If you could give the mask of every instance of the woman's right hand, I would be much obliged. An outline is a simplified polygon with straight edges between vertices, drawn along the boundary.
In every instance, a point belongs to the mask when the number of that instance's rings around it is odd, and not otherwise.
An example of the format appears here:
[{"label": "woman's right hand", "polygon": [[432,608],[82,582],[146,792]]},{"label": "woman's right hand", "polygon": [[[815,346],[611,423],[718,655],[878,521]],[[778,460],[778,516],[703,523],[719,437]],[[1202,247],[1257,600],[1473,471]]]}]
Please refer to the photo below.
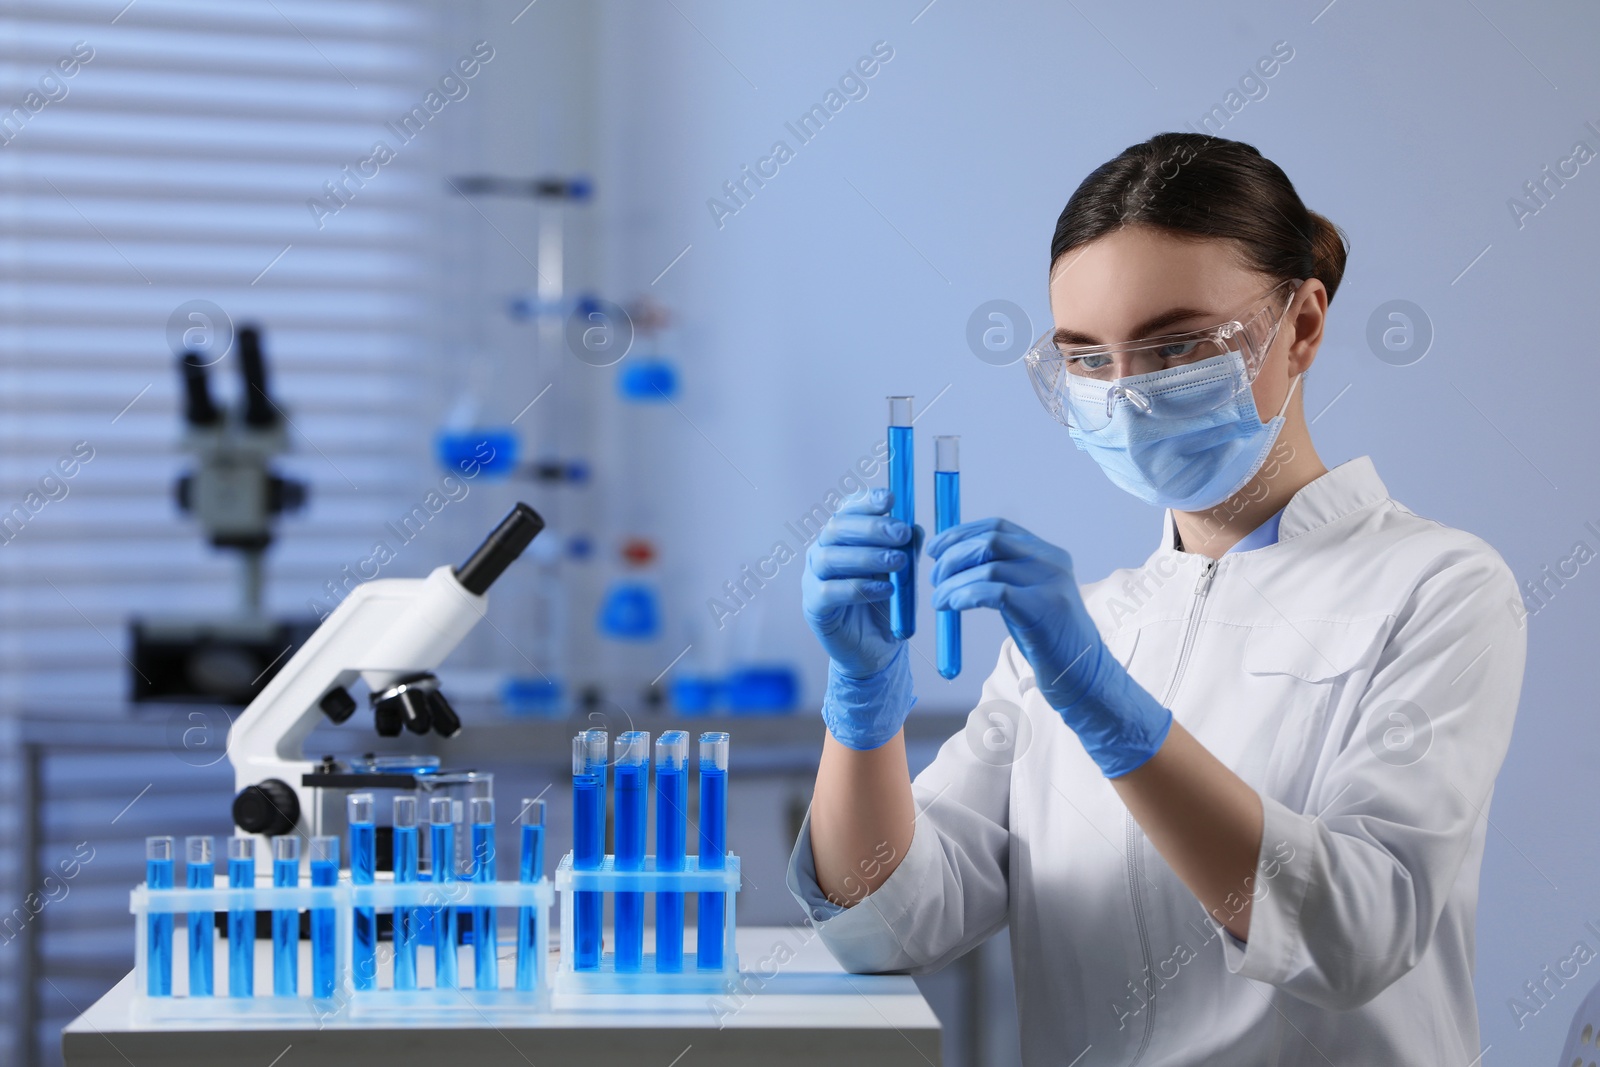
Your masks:
[{"label": "woman's right hand", "polygon": [[877,675],[891,664],[904,642],[891,634],[887,602],[893,594],[888,573],[905,569],[922,544],[921,529],[901,522],[888,514],[893,498],[887,489],[874,488],[866,496],[850,498],[828,522],[808,550],[802,584],[802,605],[806,621],[829,655],[835,670],[846,678],[863,680]]}]

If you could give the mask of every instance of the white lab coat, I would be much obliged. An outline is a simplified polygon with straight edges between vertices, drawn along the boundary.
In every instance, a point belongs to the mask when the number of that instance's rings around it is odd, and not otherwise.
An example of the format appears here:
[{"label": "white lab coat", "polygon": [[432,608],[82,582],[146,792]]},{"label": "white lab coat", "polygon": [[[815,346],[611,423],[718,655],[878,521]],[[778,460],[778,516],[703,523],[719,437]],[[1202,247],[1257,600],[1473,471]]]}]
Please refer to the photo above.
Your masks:
[{"label": "white lab coat", "polygon": [[1247,945],[1214,923],[1153,847],[1070,730],[1037,692],[1031,668],[1008,638],[964,733],[949,738],[912,786],[919,814],[907,853],[883,885],[849,910],[819,907],[807,818],[790,862],[789,889],[818,919],[820,937],[848,970],[926,973],[945,965],[1009,924],[1025,1064],[1122,1065],[1468,1065],[1480,1054],[1472,977],[1478,881],[1492,787],[1509,742],[1527,652],[1521,600],[1513,575],[1494,549],[1476,537],[1418,516],[1390,498],[1368,456],[1346,462],[1301,489],[1283,510],[1277,543],[1212,559],[1176,550],[1171,512],[1165,513],[1163,542],[1144,564],[1082,587],[1086,605],[1111,650],[1203,745],[1261,794],[1265,834],[1254,882],[1238,889],[1253,900]]}]

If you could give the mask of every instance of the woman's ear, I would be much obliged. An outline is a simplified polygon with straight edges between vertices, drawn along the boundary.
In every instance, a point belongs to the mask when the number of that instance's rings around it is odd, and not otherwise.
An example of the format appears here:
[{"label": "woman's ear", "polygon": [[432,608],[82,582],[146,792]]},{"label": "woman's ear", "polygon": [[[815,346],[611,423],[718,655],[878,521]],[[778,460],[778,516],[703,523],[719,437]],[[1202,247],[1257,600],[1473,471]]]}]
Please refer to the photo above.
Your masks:
[{"label": "woman's ear", "polygon": [[1291,375],[1304,373],[1315,360],[1323,334],[1328,304],[1327,287],[1318,279],[1312,278],[1305,281],[1296,291],[1285,319],[1284,328],[1291,330],[1292,339],[1288,354],[1288,370]]}]

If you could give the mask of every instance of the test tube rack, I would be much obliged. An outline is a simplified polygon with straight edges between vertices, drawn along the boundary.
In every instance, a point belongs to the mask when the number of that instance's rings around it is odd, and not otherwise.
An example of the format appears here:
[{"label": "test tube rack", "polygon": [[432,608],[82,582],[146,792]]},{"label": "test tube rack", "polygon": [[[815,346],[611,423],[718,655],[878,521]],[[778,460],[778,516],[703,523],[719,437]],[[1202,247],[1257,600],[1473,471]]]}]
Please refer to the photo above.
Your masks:
[{"label": "test tube rack", "polygon": [[[424,944],[418,968],[418,989],[396,990],[385,985],[388,943],[379,947],[377,989],[357,989],[354,980],[353,908],[362,907],[390,913],[396,907],[453,907],[460,911],[493,906],[503,918],[523,908],[531,908],[535,925],[532,945],[548,946],[548,917],[554,894],[548,878],[532,882],[470,882],[352,885],[346,871],[337,885],[322,886],[151,889],[143,883],[133,889],[129,900],[136,931],[134,1011],[143,1020],[197,1020],[233,1018],[327,1020],[346,1012],[352,1017],[415,1016],[433,1011],[475,1010],[492,1019],[496,1010],[516,1015],[548,1007],[549,985],[544,951],[535,952],[536,980],[532,991],[515,989],[515,959],[502,958],[497,989],[474,989],[471,945],[458,945],[460,988],[434,988],[431,946]],[[288,910],[333,909],[336,917],[335,980],[332,996],[313,997],[308,967],[300,967],[299,996],[273,996],[271,982],[257,982],[258,996],[229,997],[225,971],[229,954],[224,939],[216,941],[216,994],[191,997],[183,982],[171,981],[171,995],[150,995],[149,923],[152,917],[200,911],[225,914],[231,911],[270,912]],[[187,924],[174,920],[172,961],[187,960]]]},{"label": "test tube rack", "polygon": [[[556,995],[598,993],[714,994],[734,990],[738,976],[738,963],[735,947],[735,898],[740,886],[740,857],[727,853],[723,869],[700,869],[697,855],[684,856],[684,870],[656,871],[656,856],[646,856],[642,870],[616,870],[614,854],[606,854],[597,869],[574,869],[571,850],[564,855],[555,872],[555,889],[561,900],[561,940],[560,963],[552,988]],[[657,971],[655,953],[645,952],[639,970],[617,971],[614,952],[602,952],[597,969],[578,969],[575,965],[573,894],[578,892],[629,893],[674,892],[688,894],[716,892],[725,894],[722,965],[719,969],[700,969],[695,951],[685,949],[680,970]]]}]

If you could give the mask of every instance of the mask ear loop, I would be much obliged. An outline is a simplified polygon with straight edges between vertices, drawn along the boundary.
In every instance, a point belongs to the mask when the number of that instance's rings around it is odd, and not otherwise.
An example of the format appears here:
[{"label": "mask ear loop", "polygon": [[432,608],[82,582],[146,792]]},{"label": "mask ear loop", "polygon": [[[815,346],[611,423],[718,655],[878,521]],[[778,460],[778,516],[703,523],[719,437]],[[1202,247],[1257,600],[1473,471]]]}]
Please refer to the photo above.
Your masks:
[{"label": "mask ear loop", "polygon": [[1290,389],[1286,395],[1285,399],[1276,418],[1282,418],[1285,413],[1296,388],[1301,380],[1304,376],[1304,371],[1294,377]]},{"label": "mask ear loop", "polygon": [[[1291,297],[1273,328],[1265,349],[1269,352],[1293,301],[1293,293],[1298,291],[1301,281],[1296,280],[1294,287],[1291,291]],[[1279,412],[1275,418],[1283,418],[1295,390],[1306,372],[1302,371],[1294,377]],[[1263,365],[1266,357],[1264,352],[1263,359]]]}]

